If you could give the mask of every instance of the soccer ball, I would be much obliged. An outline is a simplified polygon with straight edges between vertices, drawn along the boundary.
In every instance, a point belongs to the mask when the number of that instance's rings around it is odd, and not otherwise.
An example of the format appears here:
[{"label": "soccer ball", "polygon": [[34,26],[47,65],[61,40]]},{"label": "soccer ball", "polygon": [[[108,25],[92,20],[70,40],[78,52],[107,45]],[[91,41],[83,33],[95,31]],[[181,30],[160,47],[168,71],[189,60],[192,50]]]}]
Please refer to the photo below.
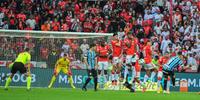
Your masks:
[{"label": "soccer ball", "polygon": [[146,64],[145,63],[144,59],[141,59],[138,61],[140,65]]}]

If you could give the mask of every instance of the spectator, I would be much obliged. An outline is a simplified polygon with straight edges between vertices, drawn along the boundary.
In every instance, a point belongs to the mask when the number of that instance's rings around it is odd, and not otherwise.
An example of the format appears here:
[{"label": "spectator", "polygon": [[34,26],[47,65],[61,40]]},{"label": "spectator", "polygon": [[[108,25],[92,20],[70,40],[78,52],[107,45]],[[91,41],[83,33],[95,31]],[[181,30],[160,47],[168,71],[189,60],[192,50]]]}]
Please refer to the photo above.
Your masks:
[{"label": "spectator", "polygon": [[29,16],[31,17],[27,20],[26,21],[26,25],[29,25],[31,28],[32,29],[34,30],[36,25],[36,22],[34,18],[32,17],[34,16]]},{"label": "spectator", "polygon": [[169,43],[172,43],[171,40],[170,41],[168,36],[166,37],[162,40],[160,49],[161,49],[163,55],[165,55],[166,52],[168,47]]},{"label": "spectator", "polygon": [[50,31],[50,24],[47,23],[49,22],[45,22],[41,27],[41,30],[44,31]]},{"label": "spectator", "polygon": [[68,42],[69,41],[65,41],[65,42],[62,46],[62,51],[61,56],[63,56],[65,54],[69,53],[69,50],[71,47]]},{"label": "spectator", "polygon": [[86,32],[92,32],[93,30],[93,26],[91,22],[92,18],[91,19],[92,16],[89,17],[91,18],[86,18],[86,20],[83,24],[83,31]]},{"label": "spectator", "polygon": [[[200,20],[200,10],[199,1],[195,0],[173,0],[172,7],[169,0],[121,0],[115,1],[111,0],[107,1],[75,1],[53,0],[50,2],[47,0],[38,0],[12,0],[12,2],[8,2],[11,0],[4,0],[5,4],[0,5],[0,28],[7,29],[29,30],[56,31],[88,32],[113,33],[118,33],[123,35],[119,35],[121,39],[125,38],[127,33],[131,32],[132,33],[142,40],[140,44],[153,37],[153,43],[152,47],[161,49],[161,53],[163,54],[168,51],[176,51],[174,52],[182,51],[185,56],[188,56],[191,52],[196,54],[194,57],[198,63],[200,62],[199,57],[200,53],[199,52],[200,45],[199,44],[200,37],[199,33],[200,27],[199,28]],[[32,43],[34,44],[33,48],[35,52],[40,52],[40,48],[45,48],[47,51],[47,55],[51,53],[53,48],[54,48],[57,53],[61,52],[66,52],[65,50],[67,48],[67,52],[68,54],[71,47],[72,53],[76,53],[76,57],[83,53],[79,45],[80,40],[73,43],[68,42],[68,47],[63,47],[62,43],[66,41],[63,39],[33,39]],[[24,41],[27,39],[19,38],[7,38],[1,42],[2,47],[2,51],[9,50],[15,53],[19,53],[26,47],[29,42]],[[13,46],[7,47],[3,44],[8,44]],[[62,51],[60,47],[66,48]],[[45,50],[42,51],[46,52]],[[158,50],[154,51],[157,52]]]},{"label": "spectator", "polygon": [[188,59],[187,60],[187,64],[193,68],[190,70],[194,70],[197,71],[198,67],[198,65],[196,59],[194,58],[194,54],[193,53],[189,53]]},{"label": "spectator", "polygon": [[47,61],[48,59],[48,54],[49,50],[45,44],[44,46],[40,48],[40,53],[42,62],[43,61]]},{"label": "spectator", "polygon": [[4,18],[5,17],[3,12],[1,10],[0,13],[0,23],[2,23]]},{"label": "spectator", "polygon": [[83,39],[83,43],[81,44],[80,48],[82,51],[82,57],[84,57],[89,49],[89,44],[88,44],[86,39]]},{"label": "spectator", "polygon": [[163,39],[169,37],[170,33],[168,29],[165,27],[164,27],[162,32],[161,35]]}]

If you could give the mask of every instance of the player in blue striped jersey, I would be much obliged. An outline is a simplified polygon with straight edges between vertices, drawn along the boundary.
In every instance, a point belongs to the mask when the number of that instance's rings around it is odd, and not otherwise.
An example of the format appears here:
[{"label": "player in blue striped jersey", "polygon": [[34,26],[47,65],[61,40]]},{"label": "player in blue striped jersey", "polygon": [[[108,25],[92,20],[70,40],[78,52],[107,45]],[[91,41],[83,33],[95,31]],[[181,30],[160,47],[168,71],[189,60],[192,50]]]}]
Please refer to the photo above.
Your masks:
[{"label": "player in blue striped jersey", "polygon": [[174,57],[171,58],[167,63],[163,65],[163,69],[164,81],[164,91],[162,92],[167,93],[169,93],[169,84],[167,84],[167,81],[169,78],[172,79],[172,83],[174,87],[175,85],[175,77],[174,73],[177,68],[178,70],[178,67],[180,67],[184,70],[186,68],[182,68],[184,67],[183,58],[183,56],[181,52],[178,52],[178,55]]},{"label": "player in blue striped jersey", "polygon": [[90,81],[93,76],[94,82],[94,90],[97,91],[97,80],[98,82],[97,77],[97,67],[96,69],[97,65],[97,60],[95,51],[96,49],[96,45],[95,44],[91,44],[90,46],[90,50],[88,50],[87,54],[85,56],[85,60],[84,61],[87,67],[88,74],[88,78],[86,79],[86,83],[83,85],[82,90],[87,91],[86,85],[87,87],[87,85]]}]

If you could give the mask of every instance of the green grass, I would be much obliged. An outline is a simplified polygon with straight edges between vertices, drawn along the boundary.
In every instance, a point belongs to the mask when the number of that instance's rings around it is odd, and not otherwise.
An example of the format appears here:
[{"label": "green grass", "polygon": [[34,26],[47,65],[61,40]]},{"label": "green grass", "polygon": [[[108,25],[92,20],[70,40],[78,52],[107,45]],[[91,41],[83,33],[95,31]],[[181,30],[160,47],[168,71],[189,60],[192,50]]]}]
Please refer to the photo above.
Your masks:
[{"label": "green grass", "polygon": [[59,88],[55,89],[39,88],[34,88],[30,91],[26,91],[26,89],[24,88],[9,88],[8,92],[7,90],[6,92],[1,86],[0,89],[0,100],[200,100],[200,95],[194,92],[183,93],[177,92],[173,92],[169,94],[158,94],[154,92],[149,92],[143,93],[141,92],[131,93],[128,91],[108,91],[100,90],[96,92],[92,91],[94,90],[89,90],[86,92],[82,91],[79,89],[68,89],[64,88],[64,89]]}]

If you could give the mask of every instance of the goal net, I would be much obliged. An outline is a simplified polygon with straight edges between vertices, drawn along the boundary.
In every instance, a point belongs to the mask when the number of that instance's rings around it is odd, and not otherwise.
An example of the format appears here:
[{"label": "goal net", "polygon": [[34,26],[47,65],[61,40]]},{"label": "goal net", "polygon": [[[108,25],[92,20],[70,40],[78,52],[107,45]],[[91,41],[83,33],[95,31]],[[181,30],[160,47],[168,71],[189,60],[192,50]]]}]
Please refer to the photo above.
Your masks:
[{"label": "goal net", "polygon": [[39,31],[19,30],[0,30],[0,61],[5,63],[1,65],[0,66],[4,66],[8,65],[8,63],[15,59],[18,53],[22,52],[26,47],[30,48],[32,57],[32,64],[31,62],[32,67],[49,68],[53,68],[57,59],[65,53],[68,54],[69,57],[71,61],[71,67],[74,69],[85,69],[85,67],[83,63],[83,59],[84,53],[86,53],[89,48],[89,44],[93,43],[97,43],[97,41],[103,39],[108,42],[109,42],[110,38],[112,35],[112,33],[93,33],[73,32],[68,32],[48,31]]}]

